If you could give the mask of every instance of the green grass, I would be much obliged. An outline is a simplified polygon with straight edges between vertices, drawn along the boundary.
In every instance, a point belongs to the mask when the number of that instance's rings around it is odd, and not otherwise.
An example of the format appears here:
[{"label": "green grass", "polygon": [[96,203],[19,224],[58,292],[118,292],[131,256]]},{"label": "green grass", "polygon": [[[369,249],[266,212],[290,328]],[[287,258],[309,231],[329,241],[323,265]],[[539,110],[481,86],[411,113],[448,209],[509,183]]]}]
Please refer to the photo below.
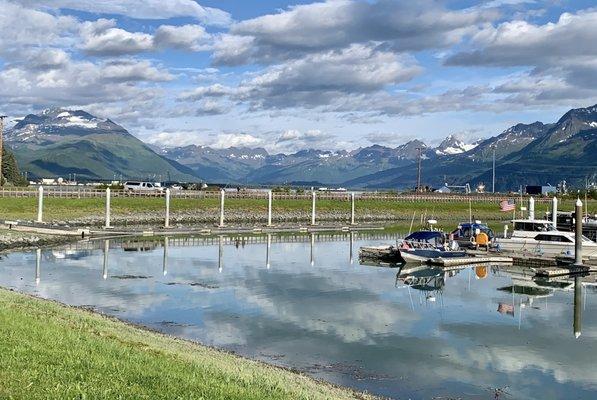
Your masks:
[{"label": "green grass", "polygon": [[302,375],[189,342],[145,330],[83,310],[9,291],[0,288],[0,398],[23,399],[111,399],[115,398],[176,399],[334,399],[370,398],[364,395],[313,380]]},{"label": "green grass", "polygon": [[[357,217],[368,214],[382,214],[390,215],[394,218],[410,221],[414,212],[416,221],[423,215],[441,220],[469,220],[469,202],[390,201],[357,200],[356,207]],[[92,215],[99,216],[104,214],[105,200],[100,198],[45,198],[44,203],[44,220],[71,220]],[[128,197],[130,198],[112,198],[112,216],[132,215],[139,213],[154,212],[158,215],[164,212],[165,203],[163,198]],[[37,215],[37,198],[0,198],[0,219],[34,220]],[[204,211],[213,212],[215,221],[219,204],[219,199],[180,199],[174,198],[171,202],[171,213],[181,212]],[[226,209],[232,211],[260,213],[265,217],[267,210],[267,201],[262,199],[226,199]],[[490,202],[472,202],[472,211],[475,218],[485,220],[508,220],[513,214],[500,212],[497,204]],[[310,212],[311,200],[274,200],[273,214],[297,211]],[[317,209],[319,213],[332,212],[350,213],[350,205],[349,201],[327,200],[317,200]],[[546,203],[536,203],[536,216],[542,216],[551,206]],[[574,200],[565,200],[560,203],[560,210],[573,210]],[[597,201],[589,200],[589,212],[597,211]]]}]

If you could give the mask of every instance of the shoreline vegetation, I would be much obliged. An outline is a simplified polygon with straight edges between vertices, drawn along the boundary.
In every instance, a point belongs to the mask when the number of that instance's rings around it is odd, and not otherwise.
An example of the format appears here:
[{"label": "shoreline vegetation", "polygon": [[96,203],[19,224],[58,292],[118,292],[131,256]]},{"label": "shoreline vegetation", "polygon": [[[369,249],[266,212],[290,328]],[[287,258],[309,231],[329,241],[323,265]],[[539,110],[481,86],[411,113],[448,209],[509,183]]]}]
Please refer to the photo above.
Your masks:
[{"label": "shoreline vegetation", "polygon": [[376,397],[313,379],[299,373],[142,328],[80,308],[70,307],[59,303],[0,288],[0,394],[0,398],[62,398],[126,398],[269,399],[375,399]]},{"label": "shoreline vegetation", "polygon": [[[386,222],[390,224],[397,222],[410,223],[414,216],[415,223],[428,218],[453,221],[469,219],[469,203],[461,201],[391,201],[363,199],[357,201],[355,206],[357,222]],[[44,202],[44,223],[79,226],[101,226],[105,220],[105,198],[46,198]],[[165,208],[164,199],[151,197],[133,197],[129,198],[112,198],[111,203],[111,218],[113,226],[124,226],[133,224],[158,226],[163,223]],[[195,223],[215,224],[219,214],[219,199],[194,199],[172,198],[170,208],[170,220],[172,224],[184,225]],[[267,199],[235,199],[226,199],[225,208],[225,220],[230,223],[259,224],[267,221]],[[275,200],[272,209],[274,223],[290,222],[288,223],[309,222],[311,214],[311,200]],[[0,198],[0,218],[6,220],[34,221],[37,216],[37,198]],[[322,199],[317,201],[317,221],[348,222],[350,217],[350,202],[337,200]],[[473,201],[470,206],[473,218],[485,221],[506,221],[512,219],[512,213],[501,212],[497,203],[482,201]],[[573,211],[574,199],[560,200],[559,210],[564,211]],[[550,209],[551,205],[547,203],[536,203],[536,216],[541,217]],[[593,213],[597,207],[597,200],[589,200],[588,209]]]}]

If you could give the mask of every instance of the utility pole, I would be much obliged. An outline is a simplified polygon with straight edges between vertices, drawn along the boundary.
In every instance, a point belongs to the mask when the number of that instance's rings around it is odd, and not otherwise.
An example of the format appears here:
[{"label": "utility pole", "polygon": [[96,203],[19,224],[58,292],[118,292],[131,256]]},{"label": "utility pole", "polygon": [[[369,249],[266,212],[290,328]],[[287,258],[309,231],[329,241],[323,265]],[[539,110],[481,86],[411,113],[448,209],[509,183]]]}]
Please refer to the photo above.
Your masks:
[{"label": "utility pole", "polygon": [[3,137],[4,119],[8,117],[0,114],[0,186],[4,185],[3,184],[2,162],[3,144]]},{"label": "utility pole", "polygon": [[416,192],[421,192],[421,165],[422,149],[421,147],[417,147],[416,149],[418,152],[418,158],[417,177],[417,181]]},{"label": "utility pole", "polygon": [[492,178],[492,193],[495,193],[495,146],[493,146],[493,161]]}]

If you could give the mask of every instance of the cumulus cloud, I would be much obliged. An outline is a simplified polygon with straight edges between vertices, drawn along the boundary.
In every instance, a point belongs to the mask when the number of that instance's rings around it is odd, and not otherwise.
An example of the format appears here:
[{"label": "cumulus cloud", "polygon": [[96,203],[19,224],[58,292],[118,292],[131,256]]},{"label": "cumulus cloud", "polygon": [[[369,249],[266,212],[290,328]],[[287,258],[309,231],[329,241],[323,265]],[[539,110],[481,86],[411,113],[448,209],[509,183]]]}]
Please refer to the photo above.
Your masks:
[{"label": "cumulus cloud", "polygon": [[70,9],[87,12],[106,14],[116,14],[123,15],[138,19],[168,19],[178,17],[190,17],[209,25],[225,26],[230,24],[231,18],[229,14],[219,9],[202,6],[193,0],[169,0],[165,1],[161,0],[21,0],[25,5],[38,7],[42,6],[54,9]]},{"label": "cumulus cloud", "polygon": [[382,90],[387,86],[410,80],[422,71],[412,57],[397,55],[391,52],[380,51],[371,46],[353,45],[345,49],[312,54],[301,59],[289,61],[273,66],[245,81],[235,88],[231,88],[218,85],[198,88],[182,95],[183,99],[194,100],[206,97],[228,96],[238,101],[247,103],[254,109],[277,109],[293,107],[303,107],[310,108],[342,101],[343,97],[355,94],[370,93]]},{"label": "cumulus cloud", "polygon": [[234,88],[228,87],[218,83],[208,86],[202,86],[194,89],[190,91],[183,92],[179,97],[180,100],[199,100],[208,97],[221,97],[234,94],[236,92]]},{"label": "cumulus cloud", "polygon": [[81,47],[86,53],[99,56],[114,56],[161,50],[167,48],[173,48],[188,51],[201,51],[210,49],[211,35],[207,33],[203,27],[198,25],[184,25],[180,26],[164,25],[159,26],[153,35],[139,32],[131,32],[116,27],[116,20],[99,19],[95,21],[84,22],[80,30],[83,43]]},{"label": "cumulus cloud", "polygon": [[473,51],[465,51],[455,54],[445,62],[449,65],[473,65],[500,66],[553,65],[562,62],[570,63],[570,58],[582,58],[595,57],[597,53],[597,48],[594,44],[597,33],[597,11],[582,11],[576,14],[564,13],[556,23],[547,23],[543,25],[535,25],[525,21],[518,21],[504,22],[496,27],[488,26],[473,37],[473,41],[479,48]]},{"label": "cumulus cloud", "polygon": [[[486,66],[495,67],[526,66],[532,68],[527,77],[513,84],[503,86],[501,90],[511,91],[517,86],[531,91],[529,98],[579,98],[581,90],[585,96],[588,88],[597,91],[597,47],[594,42],[597,37],[597,10],[587,10],[574,13],[563,13],[556,22],[549,22],[542,25],[538,25],[523,21],[511,21],[502,23],[495,27],[488,26],[473,37],[474,50],[460,51],[446,60],[448,66]],[[534,81],[535,85],[527,84]],[[538,95],[531,95],[540,91]],[[592,97],[597,93],[593,92]]]},{"label": "cumulus cloud", "polygon": [[181,26],[163,25],[156,30],[153,40],[155,47],[160,48],[168,47],[177,49],[195,51],[205,50],[209,49],[208,42],[211,36],[205,30],[202,26],[196,25],[185,25]]},{"label": "cumulus cloud", "polygon": [[151,50],[153,49],[153,36],[148,34],[135,32],[129,32],[123,29],[117,28],[115,20],[99,19],[100,20],[83,23],[81,29],[81,37],[83,41],[81,47],[86,53],[94,55],[107,55],[111,56],[138,53]]},{"label": "cumulus cloud", "polygon": [[14,3],[7,1],[0,1],[0,40],[0,53],[16,49],[18,50],[23,46],[28,45],[43,46],[60,44],[67,45],[71,42],[71,35],[76,31],[78,23],[75,18],[67,16],[56,16],[42,11],[26,8]]},{"label": "cumulus cloud", "polygon": [[149,61],[144,60],[142,61],[113,61],[102,64],[101,75],[102,79],[119,82],[146,81],[160,82],[172,80],[173,76],[165,70],[161,70],[152,65]]},{"label": "cumulus cloud", "polygon": [[429,0],[414,2],[398,2],[390,0],[382,0],[371,2],[352,0],[336,0],[297,6],[276,14],[262,16],[233,25],[229,34],[221,36],[215,47],[214,59],[217,64],[240,64],[253,62],[268,63],[284,59],[295,58],[314,52],[343,48],[358,43],[378,42],[388,50],[400,52],[446,47],[458,43],[464,35],[474,33],[482,23],[495,19],[497,15],[496,11],[483,9],[454,11],[446,10],[437,2]]}]

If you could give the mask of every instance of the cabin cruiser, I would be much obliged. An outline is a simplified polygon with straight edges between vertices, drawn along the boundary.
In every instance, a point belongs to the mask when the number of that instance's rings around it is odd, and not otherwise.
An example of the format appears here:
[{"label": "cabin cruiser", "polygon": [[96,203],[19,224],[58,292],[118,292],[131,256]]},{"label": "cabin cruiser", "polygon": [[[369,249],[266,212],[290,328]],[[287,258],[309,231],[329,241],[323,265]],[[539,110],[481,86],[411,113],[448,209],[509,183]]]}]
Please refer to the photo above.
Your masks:
[{"label": "cabin cruiser", "polygon": [[401,257],[404,262],[426,262],[430,259],[440,258],[466,257],[466,251],[460,251],[457,242],[450,242],[444,232],[431,230],[413,232],[402,240],[398,248]]},{"label": "cabin cruiser", "polygon": [[[528,253],[535,255],[574,257],[575,245],[575,234],[572,232],[565,232],[557,230],[554,226],[552,221],[545,220],[525,219],[513,220],[513,232],[509,238],[496,238],[494,243],[497,249],[513,252]],[[597,258],[597,244],[584,236],[582,238],[583,258]]]}]

